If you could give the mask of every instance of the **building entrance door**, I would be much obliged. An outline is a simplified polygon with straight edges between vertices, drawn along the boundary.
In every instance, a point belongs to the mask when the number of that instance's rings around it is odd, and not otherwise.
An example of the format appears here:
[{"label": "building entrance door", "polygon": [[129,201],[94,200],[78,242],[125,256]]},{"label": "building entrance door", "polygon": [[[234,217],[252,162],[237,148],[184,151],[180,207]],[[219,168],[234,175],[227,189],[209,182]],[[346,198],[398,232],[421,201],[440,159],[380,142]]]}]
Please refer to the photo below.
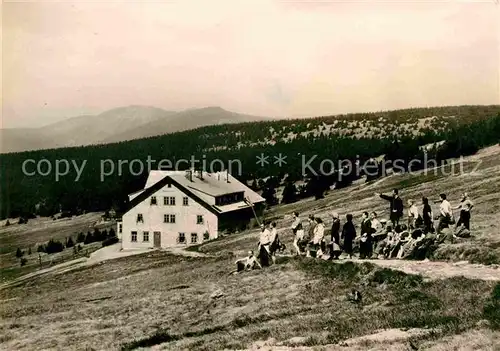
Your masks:
[{"label": "building entrance door", "polygon": [[154,247],[160,248],[161,246],[161,232],[154,232]]}]

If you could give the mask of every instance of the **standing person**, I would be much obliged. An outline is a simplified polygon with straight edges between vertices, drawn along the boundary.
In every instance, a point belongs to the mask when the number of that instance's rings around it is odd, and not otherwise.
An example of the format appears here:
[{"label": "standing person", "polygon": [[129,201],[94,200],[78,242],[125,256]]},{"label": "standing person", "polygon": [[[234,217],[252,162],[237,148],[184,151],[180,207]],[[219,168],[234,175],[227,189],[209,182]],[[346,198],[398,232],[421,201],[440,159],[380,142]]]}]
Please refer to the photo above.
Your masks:
[{"label": "standing person", "polygon": [[422,215],[423,219],[424,231],[425,234],[434,232],[433,218],[433,211],[431,206],[427,197],[422,197],[423,211]]},{"label": "standing person", "polygon": [[339,216],[337,212],[334,212],[330,215],[332,215],[332,222],[331,233],[330,254],[330,259],[337,259],[341,252],[340,247],[340,220]]},{"label": "standing person", "polygon": [[312,241],[314,237],[314,230],[317,224],[313,215],[309,215],[308,221],[309,223],[308,231],[306,239],[308,244],[307,245],[306,252],[307,252],[306,256],[309,257],[310,257],[310,246]]},{"label": "standing person", "polygon": [[368,212],[364,212],[362,216],[361,230],[360,251],[360,259],[371,258],[373,250],[372,245],[372,234],[373,230],[371,221]]},{"label": "standing person", "polygon": [[277,236],[276,222],[273,221],[270,226],[270,254],[273,264],[274,264],[276,259],[275,255],[278,250],[280,246],[278,235]]},{"label": "standing person", "polygon": [[416,228],[416,224],[419,218],[419,213],[418,208],[415,204],[413,200],[408,200],[409,209],[408,210],[408,227],[412,230]]},{"label": "standing person", "polygon": [[463,193],[460,203],[457,207],[453,208],[456,209],[460,209],[460,215],[459,219],[456,224],[455,229],[456,229],[461,225],[463,225],[466,229],[470,231],[470,225],[471,211],[474,206],[472,202],[469,198],[467,193]]},{"label": "standing person", "polygon": [[378,193],[374,193],[381,198],[390,202],[390,217],[393,227],[396,227],[399,223],[400,220],[403,216],[404,207],[402,199],[399,197],[399,193],[398,189],[393,189],[392,196],[390,196]]},{"label": "standing person", "polygon": [[269,266],[270,244],[270,231],[266,228],[265,224],[261,224],[261,230],[259,244],[259,257],[261,266],[264,267]]},{"label": "standing person", "polygon": [[453,210],[451,205],[447,199],[447,198],[446,194],[440,194],[440,198],[441,202],[440,207],[440,214],[437,231],[437,234],[441,234],[442,229],[449,227],[449,225],[453,223]]},{"label": "standing person", "polygon": [[323,254],[323,251],[321,247],[321,244],[324,238],[324,228],[323,221],[318,216],[315,220],[316,226],[315,224],[313,238],[312,242],[312,246],[316,252],[316,257],[320,258]]},{"label": "standing person", "polygon": [[298,255],[302,254],[299,246],[299,242],[303,241],[304,237],[304,232],[301,220],[300,220],[298,211],[293,213],[293,218],[294,220],[291,227],[295,237],[294,239],[294,243],[293,244],[296,250],[297,254]]},{"label": "standing person", "polygon": [[338,244],[340,243],[340,221],[338,213],[334,212],[332,214],[332,221],[333,219],[331,230],[331,240],[332,244],[334,242]]},{"label": "standing person", "polygon": [[372,212],[370,215],[371,224],[373,229],[374,233],[381,231],[383,228],[383,224],[378,220],[378,216],[376,212]]},{"label": "standing person", "polygon": [[343,240],[343,249],[346,253],[347,254],[349,259],[353,258],[352,257],[353,249],[353,242],[356,236],[356,231],[355,227],[353,223],[353,218],[352,214],[347,214],[346,217],[346,222],[343,227],[341,237],[342,242]]}]

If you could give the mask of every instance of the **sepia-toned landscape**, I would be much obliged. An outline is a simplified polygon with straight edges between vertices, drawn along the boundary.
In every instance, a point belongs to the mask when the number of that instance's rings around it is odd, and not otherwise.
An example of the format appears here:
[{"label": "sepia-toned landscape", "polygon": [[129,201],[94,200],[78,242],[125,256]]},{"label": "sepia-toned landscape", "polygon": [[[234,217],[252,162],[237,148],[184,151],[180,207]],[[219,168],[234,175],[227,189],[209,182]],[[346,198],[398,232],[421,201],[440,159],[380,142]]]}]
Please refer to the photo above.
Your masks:
[{"label": "sepia-toned landscape", "polygon": [[1,5],[2,49],[0,132],[0,350],[101,351],[158,350],[225,351],[500,351],[500,1],[344,1],[324,0],[100,1],[4,0]]}]

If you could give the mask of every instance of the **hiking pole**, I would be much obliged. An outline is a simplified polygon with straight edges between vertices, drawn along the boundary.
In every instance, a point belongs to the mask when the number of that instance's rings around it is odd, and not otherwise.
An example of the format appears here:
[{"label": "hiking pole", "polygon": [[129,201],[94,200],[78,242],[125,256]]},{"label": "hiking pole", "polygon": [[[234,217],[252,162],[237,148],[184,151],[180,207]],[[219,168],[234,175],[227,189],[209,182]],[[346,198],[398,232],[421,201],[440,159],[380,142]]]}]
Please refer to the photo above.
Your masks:
[{"label": "hiking pole", "polygon": [[260,226],[261,224],[254,209],[254,205],[253,204],[250,200],[249,198],[245,198],[245,201],[250,205],[254,216],[256,220],[258,225]]}]

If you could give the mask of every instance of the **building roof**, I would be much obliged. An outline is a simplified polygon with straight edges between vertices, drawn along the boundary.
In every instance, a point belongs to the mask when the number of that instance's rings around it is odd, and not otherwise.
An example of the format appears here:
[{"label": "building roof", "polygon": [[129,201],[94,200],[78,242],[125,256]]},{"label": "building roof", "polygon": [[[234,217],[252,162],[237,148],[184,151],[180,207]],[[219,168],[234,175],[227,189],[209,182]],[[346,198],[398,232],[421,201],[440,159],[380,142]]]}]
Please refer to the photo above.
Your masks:
[{"label": "building roof", "polygon": [[[265,199],[235,178],[226,172],[221,172],[213,173],[203,172],[202,180],[197,172],[193,172],[191,178],[186,171],[151,171],[149,175],[144,189],[129,196],[131,209],[168,183],[173,184],[178,188],[190,196],[196,201],[212,212],[217,214],[229,212],[250,207],[254,204],[264,202]],[[237,203],[221,206],[215,206],[215,197],[229,194],[240,193],[243,192],[245,200]]]}]

